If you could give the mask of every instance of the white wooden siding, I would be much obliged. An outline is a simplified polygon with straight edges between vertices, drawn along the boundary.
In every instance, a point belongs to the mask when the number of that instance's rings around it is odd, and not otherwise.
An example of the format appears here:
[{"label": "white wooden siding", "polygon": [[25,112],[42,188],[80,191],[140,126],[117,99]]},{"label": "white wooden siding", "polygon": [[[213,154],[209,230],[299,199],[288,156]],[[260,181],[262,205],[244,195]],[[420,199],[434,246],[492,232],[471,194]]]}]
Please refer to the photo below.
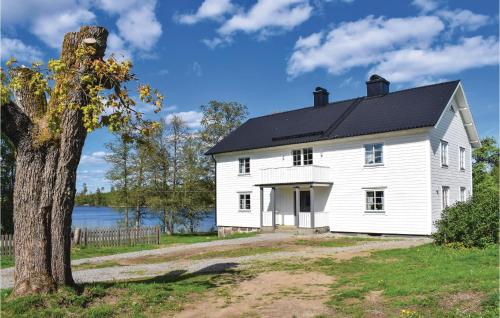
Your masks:
[{"label": "white wooden siding", "polygon": [[[378,135],[373,135],[360,138],[350,138],[307,144],[313,147],[314,165],[329,167],[332,187],[315,187],[315,212],[324,211],[328,213],[328,225],[332,231],[413,234],[430,234],[430,208],[429,196],[430,172],[428,131],[416,130],[410,131]],[[260,170],[268,168],[289,167],[293,166],[291,153],[292,149],[304,147],[296,145],[217,155],[217,221],[219,226],[260,227],[260,188],[253,186],[261,181]],[[385,214],[365,213],[365,188],[380,187],[385,188]],[[276,192],[276,209],[287,218],[293,218],[293,187],[277,187]],[[384,166],[365,167],[363,144],[384,142]],[[251,191],[251,209],[248,213],[238,211],[237,192]],[[250,158],[251,175],[238,176],[238,158],[243,155]],[[264,211],[272,211],[273,206],[271,189],[264,188]]]},{"label": "white wooden siding", "polygon": [[[454,97],[450,103],[455,107],[455,113],[448,109],[444,112],[435,128],[430,133],[430,147],[431,173],[431,185],[432,231],[435,230],[434,222],[439,219],[442,211],[442,186],[449,186],[449,204],[453,204],[460,199],[460,187],[466,187],[467,197],[472,191],[472,173],[471,146],[458,109],[459,105],[457,100]],[[441,140],[448,142],[448,167],[442,167],[440,159],[440,149],[439,145]],[[460,171],[460,157],[459,148],[461,147],[465,149],[465,171]]]}]

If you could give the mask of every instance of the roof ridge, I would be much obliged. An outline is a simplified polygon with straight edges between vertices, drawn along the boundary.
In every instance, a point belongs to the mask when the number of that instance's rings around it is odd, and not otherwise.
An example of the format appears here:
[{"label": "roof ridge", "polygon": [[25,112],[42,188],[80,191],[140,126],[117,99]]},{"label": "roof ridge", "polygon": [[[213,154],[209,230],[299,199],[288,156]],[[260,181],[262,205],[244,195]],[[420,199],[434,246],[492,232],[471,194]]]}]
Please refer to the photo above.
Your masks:
[{"label": "roof ridge", "polygon": [[[420,86],[404,89],[396,91],[390,92],[388,94],[370,97],[364,96],[360,96],[343,100],[336,101],[329,103],[326,105],[320,107],[327,107],[327,106],[350,101],[363,98],[370,98],[368,99],[376,98],[407,91],[429,87],[447,84],[455,82],[460,82],[459,78],[458,80],[455,80],[437,83]],[[248,121],[255,119],[266,117],[298,111],[300,110],[313,109],[318,106],[309,106],[305,107],[299,108],[269,114],[253,117],[247,120]]]},{"label": "roof ridge", "polygon": [[337,101],[332,102],[327,104],[328,105],[320,106],[308,106],[300,108],[283,111],[269,114],[259,116],[250,118],[248,121],[251,120],[265,117],[272,116],[280,114],[302,110],[309,109],[320,108],[327,107],[330,105],[341,103],[353,100],[360,98],[363,98],[363,96],[359,97],[356,97],[348,99]]}]

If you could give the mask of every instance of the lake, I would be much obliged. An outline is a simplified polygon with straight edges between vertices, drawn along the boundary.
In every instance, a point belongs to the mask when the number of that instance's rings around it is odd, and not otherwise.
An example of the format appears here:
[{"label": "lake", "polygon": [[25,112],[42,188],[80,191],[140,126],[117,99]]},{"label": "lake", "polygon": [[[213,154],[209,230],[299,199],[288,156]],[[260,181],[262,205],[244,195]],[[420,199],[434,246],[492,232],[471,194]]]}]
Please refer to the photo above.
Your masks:
[{"label": "lake", "polygon": [[[73,208],[72,221],[72,228],[91,228],[114,227],[118,226],[119,222],[123,220],[125,215],[114,209],[109,207],[79,206]],[[195,232],[207,232],[215,229],[215,213],[211,213],[204,218],[195,229]],[[141,226],[155,226],[161,224],[159,218],[156,216],[145,216],[141,222]],[[185,232],[186,228],[181,225],[176,225],[174,229],[175,232]],[[133,214],[129,211],[129,219],[133,219]]]}]

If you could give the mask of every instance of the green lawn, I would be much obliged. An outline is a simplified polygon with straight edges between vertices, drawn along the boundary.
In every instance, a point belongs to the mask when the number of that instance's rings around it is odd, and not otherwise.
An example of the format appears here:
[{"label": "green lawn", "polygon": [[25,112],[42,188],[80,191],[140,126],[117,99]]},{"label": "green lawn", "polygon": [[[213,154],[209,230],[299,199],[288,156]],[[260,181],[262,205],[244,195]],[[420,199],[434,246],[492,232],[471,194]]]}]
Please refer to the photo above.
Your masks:
[{"label": "green lawn", "polygon": [[[71,257],[73,260],[101,256],[145,250],[160,248],[175,244],[189,244],[219,240],[231,239],[255,236],[257,232],[250,232],[248,233],[238,233],[222,238],[218,238],[217,233],[201,234],[190,234],[162,235],[160,238],[160,245],[152,244],[142,244],[131,246],[96,247],[92,246],[82,247],[77,247],[73,248]],[[0,264],[0,268],[5,268],[14,266],[14,262],[13,257],[6,256],[1,258]]]},{"label": "green lawn", "polygon": [[335,276],[338,280],[331,288],[332,295],[328,305],[343,315],[358,317],[369,316],[370,312],[380,310],[390,317],[498,317],[498,301],[499,261],[498,246],[493,246],[483,249],[469,249],[457,250],[428,244],[420,247],[375,252],[369,257],[356,257],[348,261],[337,261],[331,258],[325,258],[303,262],[277,262],[267,265],[266,269],[303,270],[312,270]]},{"label": "green lawn", "polygon": [[361,237],[334,237],[336,238],[322,239],[300,239],[295,241],[295,245],[301,245],[317,247],[343,247],[355,245],[362,242],[375,241],[380,240],[375,238]]},{"label": "green lawn", "polygon": [[173,272],[155,278],[124,282],[96,283],[82,285],[78,291],[64,290],[49,296],[29,296],[12,299],[8,297],[10,290],[1,291],[1,317],[148,317],[169,316],[181,310],[184,305],[204,297],[203,293],[211,291],[223,298],[230,285],[237,287],[242,280],[248,279],[262,272],[281,270],[321,272],[336,277],[335,283],[330,286],[328,305],[342,317],[370,317],[378,312],[378,316],[397,317],[498,317],[498,245],[482,249],[457,250],[429,245],[419,247],[375,252],[367,257],[356,257],[350,260],[338,261],[328,257],[317,259],[290,259],[273,262],[259,262],[244,270],[234,270],[230,265],[216,274]]}]

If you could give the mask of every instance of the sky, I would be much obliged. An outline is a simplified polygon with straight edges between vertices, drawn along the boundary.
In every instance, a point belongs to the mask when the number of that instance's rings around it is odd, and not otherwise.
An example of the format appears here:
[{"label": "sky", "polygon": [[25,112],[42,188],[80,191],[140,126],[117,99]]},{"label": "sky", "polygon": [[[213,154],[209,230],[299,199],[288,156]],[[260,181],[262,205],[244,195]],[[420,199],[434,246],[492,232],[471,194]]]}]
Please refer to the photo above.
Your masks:
[{"label": "sky", "polygon": [[[93,24],[102,25],[110,31],[107,53],[132,60],[135,73],[141,82],[149,83],[165,95],[164,109],[158,115],[148,114],[153,119],[179,114],[193,130],[198,128],[201,117],[200,106],[214,100],[239,102],[247,106],[251,117],[313,105],[313,89],[319,85],[329,90],[331,101],[363,96],[366,92],[365,82],[371,74],[379,74],[391,82],[391,91],[456,79],[462,81],[480,136],[499,136],[499,12],[498,1],[486,0],[467,1],[425,0],[251,0],[197,0],[167,1],[145,0],[22,0],[1,0],[1,62],[14,55],[20,62],[28,64],[34,60],[46,61],[58,57],[64,33],[78,30],[81,25]],[[104,159],[106,152],[105,144],[113,139],[107,129],[99,129],[87,137],[78,171],[77,190],[85,183],[92,192],[99,186],[109,190],[110,184],[104,175],[108,167]]]}]

